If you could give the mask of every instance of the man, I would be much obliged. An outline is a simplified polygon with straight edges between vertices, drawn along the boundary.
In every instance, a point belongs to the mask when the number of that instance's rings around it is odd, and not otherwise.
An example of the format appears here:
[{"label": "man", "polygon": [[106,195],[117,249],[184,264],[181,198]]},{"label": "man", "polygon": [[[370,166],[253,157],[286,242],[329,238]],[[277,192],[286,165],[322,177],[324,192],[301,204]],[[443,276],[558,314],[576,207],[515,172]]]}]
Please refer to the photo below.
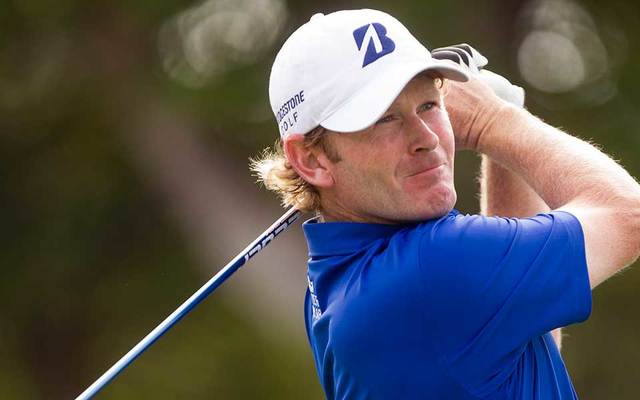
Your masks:
[{"label": "man", "polygon": [[[315,16],[290,36],[275,59],[270,80],[270,97],[282,139],[282,153],[268,153],[253,165],[269,189],[277,190],[285,203],[319,215],[303,225],[310,251],[305,321],[320,380],[328,399],[573,399],[577,397],[550,331],[588,318],[591,307],[591,289],[636,259],[640,252],[640,187],[626,171],[591,145],[547,125],[524,110],[500,99],[477,70],[481,57],[468,47],[444,49],[436,60],[395,18],[375,10],[355,10]],[[482,215],[462,215],[453,209],[457,198],[452,176],[456,149],[483,153]],[[494,88],[515,92],[512,86],[493,80]],[[462,63],[447,61],[457,54]]]}]

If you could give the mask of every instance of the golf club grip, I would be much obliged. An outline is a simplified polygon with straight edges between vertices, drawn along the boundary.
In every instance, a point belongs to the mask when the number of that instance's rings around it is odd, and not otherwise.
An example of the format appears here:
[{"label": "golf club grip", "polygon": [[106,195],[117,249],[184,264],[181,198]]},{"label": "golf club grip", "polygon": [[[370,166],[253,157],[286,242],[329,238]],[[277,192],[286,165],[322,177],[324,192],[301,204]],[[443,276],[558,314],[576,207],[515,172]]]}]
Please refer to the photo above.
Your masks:
[{"label": "golf club grip", "polygon": [[295,222],[302,213],[292,207],[223,268],[146,336],[75,399],[78,400],[86,400],[91,398],[112,380],[132,362],[183,317],[187,314],[252,257],[269,244],[272,240]]}]

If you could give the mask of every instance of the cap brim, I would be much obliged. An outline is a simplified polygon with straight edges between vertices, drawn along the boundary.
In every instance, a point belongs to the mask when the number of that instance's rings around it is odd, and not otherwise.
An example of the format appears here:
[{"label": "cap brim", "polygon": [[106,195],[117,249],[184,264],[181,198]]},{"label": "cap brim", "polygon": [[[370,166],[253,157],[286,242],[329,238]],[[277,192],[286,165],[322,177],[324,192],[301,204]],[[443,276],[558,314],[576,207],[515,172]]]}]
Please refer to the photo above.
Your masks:
[{"label": "cap brim", "polygon": [[434,71],[440,74],[444,78],[464,82],[468,80],[468,74],[459,66],[453,62],[431,59],[424,62],[400,64],[388,70],[382,75],[370,82],[356,93],[330,116],[319,124],[325,128],[337,132],[352,132],[361,130],[370,126],[378,120],[391,105],[411,79],[422,72],[427,71]]}]

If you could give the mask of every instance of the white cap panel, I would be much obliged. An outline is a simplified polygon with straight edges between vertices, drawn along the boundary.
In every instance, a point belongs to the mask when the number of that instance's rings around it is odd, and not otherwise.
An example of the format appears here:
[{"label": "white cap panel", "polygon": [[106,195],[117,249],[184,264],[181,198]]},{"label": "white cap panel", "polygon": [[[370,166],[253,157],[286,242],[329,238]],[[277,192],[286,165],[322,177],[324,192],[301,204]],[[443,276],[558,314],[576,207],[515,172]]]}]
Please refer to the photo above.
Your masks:
[{"label": "white cap panel", "polygon": [[429,69],[437,70],[447,78],[463,81],[467,79],[466,73],[453,64],[432,59],[428,50],[395,18],[381,11],[363,9],[340,11],[328,15],[316,14],[289,37],[276,57],[271,72],[269,91],[271,104],[282,137],[295,133],[305,134],[319,125],[341,132],[353,131],[355,127],[371,125],[386,110],[409,80],[421,71]]}]

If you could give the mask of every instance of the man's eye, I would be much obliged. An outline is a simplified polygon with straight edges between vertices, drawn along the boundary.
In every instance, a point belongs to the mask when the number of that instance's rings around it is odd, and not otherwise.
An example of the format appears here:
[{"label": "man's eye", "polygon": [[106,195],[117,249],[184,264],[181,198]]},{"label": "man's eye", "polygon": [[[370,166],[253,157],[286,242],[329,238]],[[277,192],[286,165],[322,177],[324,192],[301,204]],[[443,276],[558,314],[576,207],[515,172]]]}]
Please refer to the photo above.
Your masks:
[{"label": "man's eye", "polygon": [[376,124],[385,123],[391,122],[394,118],[394,116],[392,115],[388,115],[383,117],[376,122]]},{"label": "man's eye", "polygon": [[420,112],[429,110],[435,107],[438,104],[435,102],[427,102],[420,106],[419,111]]}]

